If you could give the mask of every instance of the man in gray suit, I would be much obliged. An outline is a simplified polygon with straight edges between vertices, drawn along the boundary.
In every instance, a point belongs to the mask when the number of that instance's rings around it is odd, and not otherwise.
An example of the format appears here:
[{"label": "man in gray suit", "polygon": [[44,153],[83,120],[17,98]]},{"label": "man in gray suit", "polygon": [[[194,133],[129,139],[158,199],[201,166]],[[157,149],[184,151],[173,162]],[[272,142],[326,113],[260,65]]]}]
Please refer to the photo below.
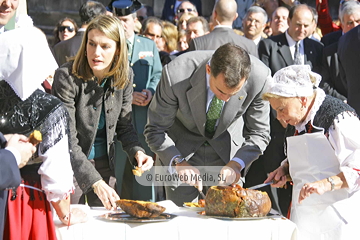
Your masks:
[{"label": "man in gray suit", "polygon": [[60,42],[54,46],[53,51],[54,57],[58,64],[60,66],[68,61],[68,59],[76,55],[77,52],[80,47],[83,36],[87,26],[91,20],[100,15],[106,14],[106,10],[105,6],[101,3],[96,1],[87,1],[80,7],[79,12],[80,17],[82,24],[81,28],[78,31],[74,37],[65,41]]},{"label": "man in gray suit", "polygon": [[233,0],[220,0],[215,3],[212,18],[215,26],[213,30],[208,34],[201,37],[194,38],[189,44],[189,51],[200,50],[215,50],[222,45],[230,42],[235,44],[243,48],[250,54],[257,57],[258,53],[256,45],[250,40],[246,38],[235,33],[232,27],[233,21],[238,17],[237,10],[237,3]]},{"label": "man in gray suit", "polygon": [[[197,186],[201,191],[202,187],[201,181],[185,181],[193,176],[198,176],[199,172],[194,166],[222,166],[226,165],[228,170],[220,170],[224,177],[229,176],[231,171],[236,176],[235,181],[225,183],[231,184],[238,181],[240,177],[245,175],[251,163],[259,157],[265,149],[269,142],[269,105],[260,97],[266,88],[267,78],[270,74],[270,70],[260,61],[235,44],[229,43],[220,47],[215,51],[199,51],[186,53],[178,57],[163,68],[162,78],[148,110],[148,121],[144,133],[151,150],[156,153],[161,165],[169,169],[169,173],[175,169],[183,183]],[[171,182],[172,186],[165,185],[166,198],[172,200],[178,205],[194,200],[198,197],[198,190],[188,185],[177,187],[177,182]],[[215,127],[209,128],[209,113],[213,101],[220,101],[220,111],[218,117],[213,118]]]}]

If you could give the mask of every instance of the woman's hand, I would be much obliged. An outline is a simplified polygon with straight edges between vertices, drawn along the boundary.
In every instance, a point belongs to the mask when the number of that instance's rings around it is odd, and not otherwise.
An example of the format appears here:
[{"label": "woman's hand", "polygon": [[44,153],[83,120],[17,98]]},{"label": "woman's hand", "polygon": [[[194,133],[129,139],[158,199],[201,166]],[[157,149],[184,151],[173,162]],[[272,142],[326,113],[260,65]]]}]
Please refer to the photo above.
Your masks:
[{"label": "woman's hand", "polygon": [[267,182],[273,181],[274,183],[270,185],[273,187],[281,188],[282,187],[286,184],[288,176],[289,171],[288,168],[288,164],[284,164],[275,170],[273,172],[269,173],[268,178],[263,182],[265,183],[269,183]]},{"label": "woman's hand", "polygon": [[142,169],[143,172],[151,169],[154,163],[154,161],[152,157],[147,155],[143,152],[142,151],[138,151],[135,155],[135,159],[137,160],[138,166],[138,167]]},{"label": "woman's hand", "polygon": [[78,208],[72,208],[70,212],[61,218],[60,219],[62,223],[68,226],[69,225],[74,225],[74,224],[86,222],[88,219],[87,213],[85,213],[82,209]]},{"label": "woman's hand", "polygon": [[103,204],[106,209],[110,210],[114,210],[117,208],[116,201],[116,200],[120,200],[120,198],[114,189],[112,188],[102,180],[100,180],[95,183],[94,183],[92,187],[93,187],[94,191],[97,195]]},{"label": "woman's hand", "polygon": [[[327,185],[329,184],[326,179],[322,179],[324,180],[316,181],[318,182],[308,183],[304,184],[300,191],[298,202],[300,203],[306,198],[310,196],[311,194],[316,193],[320,195],[324,194],[326,191],[330,191],[329,190]],[[330,189],[331,191],[331,186]]]}]

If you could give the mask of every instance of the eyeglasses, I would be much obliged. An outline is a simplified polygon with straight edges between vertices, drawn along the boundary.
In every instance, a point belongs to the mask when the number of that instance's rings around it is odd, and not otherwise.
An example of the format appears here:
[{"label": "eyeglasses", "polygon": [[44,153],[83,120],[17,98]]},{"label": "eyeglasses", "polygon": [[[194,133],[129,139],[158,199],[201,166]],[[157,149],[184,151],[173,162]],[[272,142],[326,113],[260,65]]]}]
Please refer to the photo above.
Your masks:
[{"label": "eyeglasses", "polygon": [[70,26],[60,26],[59,28],[59,32],[64,32],[66,28],[69,32],[73,32],[74,30],[74,28]]},{"label": "eyeglasses", "polygon": [[194,12],[192,11],[196,12],[196,10],[191,8],[187,8],[183,9],[179,9],[178,8],[177,13],[184,13],[185,11],[190,12]]}]

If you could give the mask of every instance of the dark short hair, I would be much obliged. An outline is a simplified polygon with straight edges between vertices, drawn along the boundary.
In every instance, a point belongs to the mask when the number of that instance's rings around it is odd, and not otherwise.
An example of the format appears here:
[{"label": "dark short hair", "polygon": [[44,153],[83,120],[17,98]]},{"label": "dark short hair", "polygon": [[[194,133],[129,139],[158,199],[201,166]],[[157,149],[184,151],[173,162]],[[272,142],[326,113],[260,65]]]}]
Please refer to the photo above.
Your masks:
[{"label": "dark short hair", "polygon": [[210,68],[211,66],[211,75],[217,77],[220,73],[224,73],[225,81],[227,87],[232,88],[238,86],[241,80],[249,77],[251,69],[251,63],[249,54],[242,48],[232,43],[228,43],[219,47],[214,53],[211,59]]},{"label": "dark short hair", "polygon": [[141,32],[143,34],[145,33],[148,27],[149,23],[153,23],[159,25],[163,31],[163,25],[162,21],[159,18],[152,16],[150,17],[149,17],[142,23]]},{"label": "dark short hair", "polygon": [[194,16],[196,17],[191,17],[191,18],[187,20],[187,25],[188,25],[192,23],[201,22],[203,27],[203,30],[205,33],[210,31],[209,23],[208,22],[204,17],[200,16]]},{"label": "dark short hair", "polygon": [[82,24],[87,24],[92,20],[98,16],[101,15],[105,15],[107,11],[105,7],[102,3],[95,1],[88,1],[84,3],[83,3],[80,8],[79,10],[79,14]]},{"label": "dark short hair", "polygon": [[306,4],[299,4],[294,6],[290,9],[288,18],[291,20],[293,17],[298,8],[303,8],[303,7],[307,8],[311,13],[312,15],[312,19],[314,22],[315,18],[314,13],[311,7]]}]

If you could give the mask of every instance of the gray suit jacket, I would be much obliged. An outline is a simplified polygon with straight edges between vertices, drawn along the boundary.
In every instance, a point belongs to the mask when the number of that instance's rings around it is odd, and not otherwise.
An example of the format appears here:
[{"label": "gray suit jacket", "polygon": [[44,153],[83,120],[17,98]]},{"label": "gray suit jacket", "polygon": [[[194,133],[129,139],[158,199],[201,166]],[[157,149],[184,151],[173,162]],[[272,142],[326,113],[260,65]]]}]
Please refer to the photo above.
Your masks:
[{"label": "gray suit jacket", "polygon": [[[263,62],[270,68],[273,75],[279,70],[294,63],[287,40],[284,33],[260,41],[258,46],[259,50],[259,59]],[[305,64],[308,64],[314,72],[321,74],[322,63],[323,45],[316,41],[305,37],[304,42],[304,46]]]},{"label": "gray suit jacket", "polygon": [[227,43],[233,43],[243,48],[250,54],[254,56],[258,57],[258,52],[257,47],[254,42],[246,38],[235,33],[233,29],[225,27],[217,27],[219,28],[214,28],[214,30],[208,34],[194,39],[190,43],[189,47],[189,51],[200,50],[215,50],[219,47]]},{"label": "gray suit jacket", "polygon": [[79,33],[78,31],[74,37],[64,41],[62,41],[56,44],[53,48],[53,52],[55,59],[57,62],[59,66],[67,62],[69,58],[74,56],[77,54],[78,50],[80,47],[84,33],[85,32],[81,31]]},{"label": "gray suit jacket", "polygon": [[[114,136],[121,142],[124,149],[128,154],[129,158],[134,161],[135,153],[140,150],[145,152],[140,146],[135,129],[132,123],[131,108],[133,88],[132,83],[132,77],[124,89],[117,89],[109,87],[106,92],[94,81],[85,81],[74,76],[71,72],[73,62],[71,61],[56,70],[52,87],[52,93],[65,103],[70,115],[69,121],[70,129],[71,155],[72,166],[76,180],[84,193],[88,192],[96,181],[100,180],[101,176],[87,158],[95,139],[98,127],[102,106],[104,107],[106,122],[107,149],[110,167],[114,165]],[[112,82],[112,78],[108,79]]]},{"label": "gray suit jacket", "polygon": [[248,167],[265,149],[269,142],[269,104],[260,97],[265,90],[268,76],[270,76],[270,70],[256,58],[251,56],[252,68],[250,76],[240,91],[225,104],[214,137],[208,138],[205,133],[207,90],[205,65],[212,55],[214,51],[198,51],[182,54],[163,68],[163,74],[154,97],[150,105],[148,115],[148,123],[145,129],[145,137],[152,151],[158,155],[163,165],[168,166],[175,155],[180,155],[189,158],[207,141],[218,154],[218,159],[222,159],[225,164],[235,156],[243,160]]}]

